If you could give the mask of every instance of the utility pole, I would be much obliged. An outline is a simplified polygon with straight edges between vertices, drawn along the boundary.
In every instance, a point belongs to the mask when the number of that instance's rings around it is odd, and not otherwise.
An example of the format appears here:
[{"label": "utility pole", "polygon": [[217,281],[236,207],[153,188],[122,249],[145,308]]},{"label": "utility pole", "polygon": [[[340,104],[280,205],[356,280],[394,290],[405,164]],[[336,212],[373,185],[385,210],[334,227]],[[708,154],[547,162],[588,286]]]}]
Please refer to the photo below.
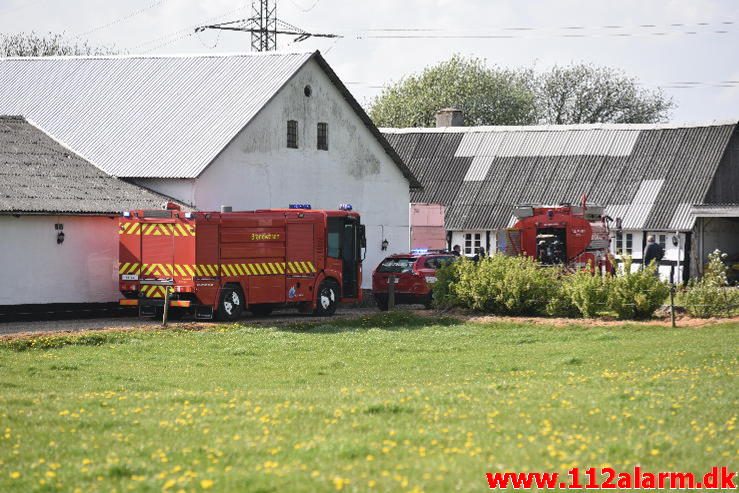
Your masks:
[{"label": "utility pole", "polygon": [[251,50],[260,52],[269,51],[275,51],[277,47],[277,34],[295,37],[295,42],[301,42],[311,37],[330,38],[339,38],[339,35],[323,33],[311,33],[278,19],[276,15],[276,0],[252,0],[252,17],[197,27],[194,32],[201,32],[207,29],[213,29],[246,32],[251,33]]}]

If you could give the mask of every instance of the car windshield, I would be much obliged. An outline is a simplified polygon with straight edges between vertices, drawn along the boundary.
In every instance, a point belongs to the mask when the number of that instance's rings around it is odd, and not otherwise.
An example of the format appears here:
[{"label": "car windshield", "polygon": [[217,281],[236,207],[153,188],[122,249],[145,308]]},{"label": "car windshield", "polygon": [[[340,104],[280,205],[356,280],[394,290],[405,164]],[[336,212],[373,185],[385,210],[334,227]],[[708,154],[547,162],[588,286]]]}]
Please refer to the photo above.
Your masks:
[{"label": "car windshield", "polygon": [[411,271],[414,263],[416,262],[417,258],[386,258],[382,262],[376,272],[387,273],[401,273]]}]

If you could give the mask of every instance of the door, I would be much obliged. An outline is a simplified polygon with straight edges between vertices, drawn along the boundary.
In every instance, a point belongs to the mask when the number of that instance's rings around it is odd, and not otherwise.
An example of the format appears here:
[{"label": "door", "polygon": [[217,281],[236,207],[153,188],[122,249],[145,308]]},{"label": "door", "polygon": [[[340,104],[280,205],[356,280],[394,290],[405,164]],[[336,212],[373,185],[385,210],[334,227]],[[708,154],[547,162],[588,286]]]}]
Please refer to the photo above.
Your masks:
[{"label": "door", "polygon": [[361,262],[360,250],[359,227],[359,223],[355,218],[348,217],[344,219],[341,250],[342,262],[342,279],[343,283],[342,290],[343,297],[348,298],[356,298],[358,294],[359,263]]}]

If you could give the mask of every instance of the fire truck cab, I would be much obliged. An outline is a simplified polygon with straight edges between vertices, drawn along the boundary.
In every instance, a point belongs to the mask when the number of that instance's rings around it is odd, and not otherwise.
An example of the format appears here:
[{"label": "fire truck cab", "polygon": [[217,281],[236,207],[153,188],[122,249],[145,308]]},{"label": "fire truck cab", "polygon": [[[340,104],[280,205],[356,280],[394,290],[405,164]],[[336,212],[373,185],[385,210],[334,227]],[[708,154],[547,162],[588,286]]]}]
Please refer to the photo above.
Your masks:
[{"label": "fire truck cab", "polygon": [[124,212],[119,224],[119,288],[124,297],[119,304],[126,306],[138,306],[140,316],[154,316],[162,311],[166,299],[169,307],[190,311],[198,319],[236,320],[246,309],[257,315],[267,315],[277,306],[291,305],[320,316],[331,316],[338,302],[361,301],[362,260],[366,242],[360,216],[347,205],[341,210],[312,210],[306,204],[294,204],[288,209],[261,210],[238,212],[185,212],[172,203],[164,210],[137,210]]}]

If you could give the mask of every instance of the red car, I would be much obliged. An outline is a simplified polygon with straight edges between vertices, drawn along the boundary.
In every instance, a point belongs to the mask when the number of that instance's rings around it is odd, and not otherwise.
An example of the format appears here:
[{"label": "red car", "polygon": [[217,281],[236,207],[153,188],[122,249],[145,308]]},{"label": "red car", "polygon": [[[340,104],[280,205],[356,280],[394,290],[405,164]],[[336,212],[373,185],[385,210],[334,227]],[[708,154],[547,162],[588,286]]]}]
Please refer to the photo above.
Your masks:
[{"label": "red car", "polygon": [[373,273],[372,292],[379,308],[384,311],[388,309],[388,287],[391,277],[395,283],[395,304],[422,304],[429,309],[432,302],[432,287],[436,280],[436,270],[444,264],[452,262],[457,259],[453,254],[445,252],[443,253],[423,253],[395,254],[384,259]]}]

